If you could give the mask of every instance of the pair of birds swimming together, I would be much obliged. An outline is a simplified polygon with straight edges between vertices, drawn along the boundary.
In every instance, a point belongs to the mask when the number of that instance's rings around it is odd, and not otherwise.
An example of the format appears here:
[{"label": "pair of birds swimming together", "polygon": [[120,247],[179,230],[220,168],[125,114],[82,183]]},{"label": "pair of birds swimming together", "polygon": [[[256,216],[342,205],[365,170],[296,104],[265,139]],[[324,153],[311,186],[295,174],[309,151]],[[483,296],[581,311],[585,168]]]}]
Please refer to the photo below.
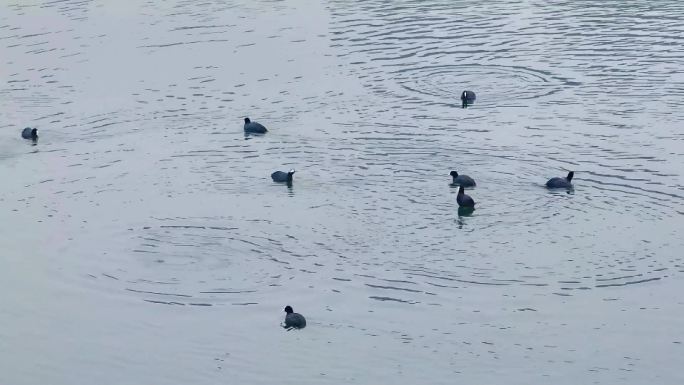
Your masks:
[{"label": "pair of birds swimming together", "polygon": [[451,171],[450,174],[453,178],[452,185],[458,185],[459,187],[457,198],[457,202],[460,207],[470,208],[474,208],[475,204],[474,200],[468,195],[464,193],[465,187],[472,187],[476,186],[476,182],[470,177],[466,175],[459,175],[457,171]]},{"label": "pair of birds swimming together", "polygon": [[[258,134],[264,134],[268,131],[266,127],[261,124],[257,122],[252,122],[247,116],[244,120],[244,129],[245,133]],[[285,183],[291,185],[295,171],[296,170],[292,169],[287,172],[281,171],[276,171],[271,174],[271,177],[274,182]]]},{"label": "pair of birds swimming together", "polygon": [[[264,126],[256,122],[251,122],[249,118],[245,118],[244,121],[245,122],[244,127],[244,131],[250,133],[258,133],[262,134],[268,131]],[[38,140],[37,128],[26,127],[22,130],[21,134],[22,138],[27,139]]]},{"label": "pair of birds swimming together", "polygon": [[[475,181],[470,177],[466,175],[459,175],[457,171],[451,171],[450,175],[453,177],[452,185],[458,185],[459,189],[457,197],[457,202],[459,207],[474,208],[475,202],[472,198],[464,192],[465,187],[472,187],[476,186]],[[571,182],[574,176],[574,171],[570,171],[565,178],[557,177],[552,178],[546,182],[546,187],[551,189],[562,188],[569,189],[573,187]]]}]

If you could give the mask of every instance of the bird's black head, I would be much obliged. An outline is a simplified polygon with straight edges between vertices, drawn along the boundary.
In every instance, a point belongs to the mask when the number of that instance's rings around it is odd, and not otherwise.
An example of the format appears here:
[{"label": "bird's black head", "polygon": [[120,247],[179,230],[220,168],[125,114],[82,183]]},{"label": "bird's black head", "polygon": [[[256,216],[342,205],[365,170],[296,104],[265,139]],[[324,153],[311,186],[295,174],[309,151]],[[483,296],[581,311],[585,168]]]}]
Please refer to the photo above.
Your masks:
[{"label": "bird's black head", "polygon": [[291,306],[287,305],[284,309],[285,312],[289,314],[294,312],[293,311],[293,310]]},{"label": "bird's black head", "polygon": [[573,178],[574,176],[574,171],[570,171],[567,176],[566,178],[569,183]]},{"label": "bird's black head", "polygon": [[251,122],[251,121],[247,116],[245,119],[244,117],[244,122],[247,124]]},{"label": "bird's black head", "polygon": [[459,176],[457,175],[459,175],[457,171],[452,171],[451,170],[450,175],[455,178]]},{"label": "bird's black head", "polygon": [[464,193],[464,186],[460,185],[462,186],[459,186],[458,195],[463,195]]},{"label": "bird's black head", "polygon": [[33,139],[37,139],[38,137],[37,132],[37,128],[33,128],[31,131],[31,136]]}]

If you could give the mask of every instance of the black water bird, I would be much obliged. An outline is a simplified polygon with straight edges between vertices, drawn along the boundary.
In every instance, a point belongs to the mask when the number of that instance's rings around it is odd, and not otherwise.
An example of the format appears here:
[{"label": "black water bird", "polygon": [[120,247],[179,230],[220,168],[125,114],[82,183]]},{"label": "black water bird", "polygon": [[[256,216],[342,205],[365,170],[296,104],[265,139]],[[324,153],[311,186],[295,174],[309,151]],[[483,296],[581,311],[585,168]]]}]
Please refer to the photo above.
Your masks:
[{"label": "black water bird", "polygon": [[293,177],[293,175],[295,172],[294,168],[289,171],[290,172],[276,171],[271,174],[271,177],[275,183],[276,182],[292,183]]},{"label": "black water bird", "polygon": [[286,313],[284,327],[290,329],[294,328],[297,329],[301,329],[306,326],[306,322],[305,318],[301,314],[293,312],[293,308],[289,305],[284,308],[284,310]]},{"label": "black water bird", "polygon": [[476,94],[472,91],[466,90],[461,93],[462,108],[466,108],[467,106],[472,104],[474,103],[476,99]]},{"label": "black water bird", "polygon": [[476,186],[476,182],[470,177],[466,175],[459,175],[457,171],[451,171],[450,174],[453,178],[452,183],[454,185],[458,185],[466,187],[474,187]]},{"label": "black water bird", "polygon": [[248,133],[258,133],[262,134],[267,132],[268,131],[265,126],[257,122],[251,122],[251,121],[248,117],[244,118],[244,131]]},{"label": "black water bird", "polygon": [[27,139],[38,140],[37,129],[35,128],[25,127],[27,128],[24,128],[21,134],[22,138]]},{"label": "black water bird", "polygon": [[464,186],[460,186],[459,189],[457,196],[457,202],[460,207],[471,207],[471,208],[475,206],[475,201],[468,195],[464,193]]},{"label": "black water bird", "polygon": [[571,182],[574,176],[574,171],[570,171],[567,176],[566,178],[556,177],[552,178],[546,182],[546,187],[549,188],[572,188],[573,186]]}]

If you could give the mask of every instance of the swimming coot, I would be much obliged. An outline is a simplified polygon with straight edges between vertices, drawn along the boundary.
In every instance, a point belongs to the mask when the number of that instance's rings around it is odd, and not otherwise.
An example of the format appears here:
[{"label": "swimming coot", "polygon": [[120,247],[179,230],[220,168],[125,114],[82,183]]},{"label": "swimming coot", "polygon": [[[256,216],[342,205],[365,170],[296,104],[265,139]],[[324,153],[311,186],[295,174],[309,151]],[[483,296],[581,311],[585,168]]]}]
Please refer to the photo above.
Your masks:
[{"label": "swimming coot", "polygon": [[24,128],[21,134],[22,138],[36,140],[38,137],[37,133],[37,129],[35,128],[25,127],[27,128]]},{"label": "swimming coot", "polygon": [[462,104],[462,108],[466,108],[469,105],[473,104],[476,100],[476,96],[474,92],[466,90],[462,92],[461,97]]},{"label": "swimming coot", "polygon": [[292,169],[288,172],[278,171],[272,172],[271,176],[274,182],[282,182],[291,183],[293,179],[293,175],[295,171],[296,170]]},{"label": "swimming coot", "polygon": [[559,177],[555,177],[551,179],[546,182],[546,187],[549,188],[571,188],[573,187],[571,181],[573,179],[574,173],[573,171],[570,171],[567,176],[568,177],[563,178]]},{"label": "swimming coot", "polygon": [[244,131],[250,133],[265,133],[268,131],[265,126],[257,122],[253,122],[248,118],[244,118]]},{"label": "swimming coot", "polygon": [[460,207],[474,207],[475,203],[473,199],[468,195],[467,196],[464,192],[464,186],[460,186],[459,189],[457,197],[457,202]]},{"label": "swimming coot", "polygon": [[459,175],[457,171],[451,171],[450,174],[453,178],[452,183],[454,185],[458,185],[466,187],[472,187],[476,186],[476,182],[470,177],[466,175]]},{"label": "swimming coot", "polygon": [[285,323],[284,328],[293,328],[300,329],[306,327],[306,320],[302,315],[298,313],[294,313],[292,307],[288,305],[285,307],[284,311],[287,313],[285,319]]}]

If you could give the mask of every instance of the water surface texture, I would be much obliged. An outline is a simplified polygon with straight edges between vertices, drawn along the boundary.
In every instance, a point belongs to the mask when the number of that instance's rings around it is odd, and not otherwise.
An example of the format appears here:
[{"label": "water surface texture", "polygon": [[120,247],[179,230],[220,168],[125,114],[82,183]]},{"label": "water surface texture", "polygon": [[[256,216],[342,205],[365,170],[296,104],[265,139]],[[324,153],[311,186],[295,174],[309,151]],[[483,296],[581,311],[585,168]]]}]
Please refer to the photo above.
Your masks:
[{"label": "water surface texture", "polygon": [[[64,1],[3,2],[0,6],[0,285],[0,383],[15,384],[454,384],[683,384],[684,330],[684,112],[684,4],[678,1],[415,1],[403,0],[159,1]],[[456,210],[456,188],[449,186],[451,169],[474,177],[478,186],[467,191],[478,204],[471,214]],[[288,332],[279,327],[286,304],[307,317],[307,329]],[[574,191],[547,191],[545,181],[575,170]],[[246,116],[269,127],[267,135],[245,136],[241,123]],[[271,182],[270,173],[297,169],[292,186]],[[465,88],[477,92],[476,104],[462,110],[459,95]],[[38,143],[20,138],[25,126],[38,127]]]}]

